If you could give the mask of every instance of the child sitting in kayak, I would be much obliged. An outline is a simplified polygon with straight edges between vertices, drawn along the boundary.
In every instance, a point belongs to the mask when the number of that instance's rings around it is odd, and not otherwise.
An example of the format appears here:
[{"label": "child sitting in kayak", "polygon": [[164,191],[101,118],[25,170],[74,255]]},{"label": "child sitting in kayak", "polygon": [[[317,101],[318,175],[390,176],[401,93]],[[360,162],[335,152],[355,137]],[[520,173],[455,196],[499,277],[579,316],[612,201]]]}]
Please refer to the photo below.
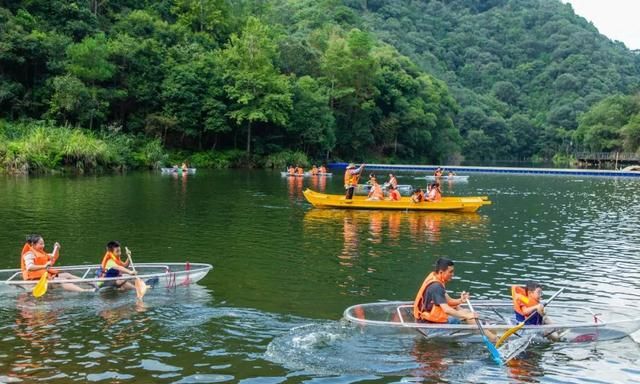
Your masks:
[{"label": "child sitting in kayak", "polygon": [[[136,275],[136,271],[132,271],[127,268],[130,264],[130,256],[129,254],[127,260],[123,262],[120,257],[121,255],[121,249],[119,241],[110,241],[106,247],[107,249],[101,264],[102,272],[100,277],[109,278],[119,277],[123,274]],[[106,283],[120,289],[128,289],[135,290],[135,286],[130,282],[123,280],[111,280]]]},{"label": "child sitting in kayak", "polygon": [[541,325],[547,322],[546,321],[544,306],[540,302],[542,295],[542,285],[534,281],[529,281],[524,287],[520,286],[512,286],[512,297],[515,316],[517,323],[523,322],[527,317],[531,315],[526,321],[524,325]]}]

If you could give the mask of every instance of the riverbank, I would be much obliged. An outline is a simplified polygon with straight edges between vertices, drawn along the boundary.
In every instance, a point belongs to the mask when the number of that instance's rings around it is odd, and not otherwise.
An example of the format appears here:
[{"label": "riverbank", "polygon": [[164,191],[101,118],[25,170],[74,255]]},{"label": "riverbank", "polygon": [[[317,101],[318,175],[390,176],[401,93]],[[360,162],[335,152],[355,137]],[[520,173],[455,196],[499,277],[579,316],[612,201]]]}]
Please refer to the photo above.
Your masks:
[{"label": "riverbank", "polygon": [[0,173],[23,174],[121,172],[126,170],[143,169],[155,169],[185,162],[191,167],[216,169],[233,168],[284,168],[290,164],[297,164],[308,168],[312,163],[304,153],[296,151],[282,151],[267,155],[257,155],[247,156],[243,150],[201,151],[173,150],[167,149],[159,139],[110,130],[95,133],[87,130],[66,126],[57,126],[51,122],[41,121],[7,122],[0,119]]}]

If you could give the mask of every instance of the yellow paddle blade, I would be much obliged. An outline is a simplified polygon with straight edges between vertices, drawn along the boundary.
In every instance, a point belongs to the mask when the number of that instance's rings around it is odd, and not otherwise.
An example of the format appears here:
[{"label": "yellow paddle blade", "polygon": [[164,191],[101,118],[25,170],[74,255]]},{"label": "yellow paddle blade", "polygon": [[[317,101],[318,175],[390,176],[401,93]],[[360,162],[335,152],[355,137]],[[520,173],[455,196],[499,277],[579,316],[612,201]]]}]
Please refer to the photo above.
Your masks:
[{"label": "yellow paddle blade", "polygon": [[514,327],[507,330],[498,340],[494,346],[498,347],[509,337],[520,330],[524,325],[524,322],[520,322],[519,324]]},{"label": "yellow paddle blade", "polygon": [[135,283],[136,294],[138,299],[142,299],[145,294],[146,294],[147,288],[146,284],[139,278],[136,278]]},{"label": "yellow paddle blade", "polygon": [[47,292],[48,284],[48,278],[49,274],[47,270],[42,275],[38,282],[33,289],[32,294],[37,298],[42,296]]}]

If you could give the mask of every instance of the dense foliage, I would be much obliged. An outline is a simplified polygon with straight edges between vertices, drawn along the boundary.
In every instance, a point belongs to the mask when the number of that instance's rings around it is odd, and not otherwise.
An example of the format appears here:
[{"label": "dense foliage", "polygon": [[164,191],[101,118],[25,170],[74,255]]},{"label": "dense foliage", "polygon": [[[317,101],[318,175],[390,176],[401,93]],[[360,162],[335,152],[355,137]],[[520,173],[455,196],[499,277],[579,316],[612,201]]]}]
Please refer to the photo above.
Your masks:
[{"label": "dense foliage", "polygon": [[[587,128],[595,118],[578,118],[606,96],[635,93],[640,83],[640,59],[626,48],[599,35],[593,26],[573,14],[570,7],[554,0],[451,0],[447,1],[317,0],[144,0],[74,1],[52,0],[5,0],[0,7],[0,118],[9,121],[50,121],[11,125],[24,128],[23,137],[58,126],[82,127],[84,136],[95,139],[123,135],[141,145],[160,145],[172,150],[207,151],[197,157],[201,164],[225,164],[238,161],[238,151],[243,150],[246,163],[261,158],[268,164],[280,165],[286,159],[374,159],[440,162],[463,157],[473,159],[546,157],[581,146],[605,149],[618,145],[633,151],[638,145],[632,119],[620,120],[621,140],[595,145],[591,127],[575,132],[579,122]],[[87,164],[110,164],[117,156],[89,158]],[[621,104],[625,95],[608,101]],[[6,136],[0,148],[8,147]]]},{"label": "dense foliage", "polygon": [[[357,1],[350,1],[351,8],[361,10],[368,26],[380,37],[416,62],[422,69],[447,82],[461,108],[455,122],[463,137],[463,153],[467,158],[485,159],[528,158],[534,155],[550,158],[556,153],[600,148],[604,150],[623,149],[621,143],[599,146],[584,140],[585,136],[574,134],[582,115],[603,98],[613,94],[630,94],[638,92],[640,84],[640,56],[630,51],[621,43],[611,41],[598,33],[595,27],[584,19],[575,15],[570,5],[552,0],[497,0],[395,1],[379,0]],[[628,145],[625,150],[638,150],[638,146]],[[609,126],[618,132],[623,125]],[[615,105],[620,98],[608,101]]]}]

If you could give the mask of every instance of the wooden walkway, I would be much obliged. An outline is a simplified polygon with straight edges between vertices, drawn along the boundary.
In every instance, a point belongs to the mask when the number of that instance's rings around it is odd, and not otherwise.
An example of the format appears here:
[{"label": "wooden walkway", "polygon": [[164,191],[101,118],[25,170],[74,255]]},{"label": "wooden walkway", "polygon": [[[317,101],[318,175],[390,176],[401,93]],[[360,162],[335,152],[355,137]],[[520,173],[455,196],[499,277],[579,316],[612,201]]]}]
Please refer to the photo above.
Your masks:
[{"label": "wooden walkway", "polygon": [[578,152],[574,156],[580,167],[603,168],[610,167],[616,169],[623,168],[630,165],[640,165],[640,155],[634,153],[616,152]]}]

